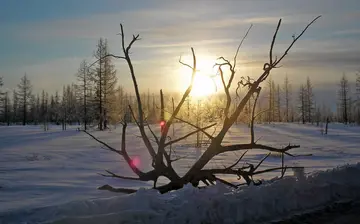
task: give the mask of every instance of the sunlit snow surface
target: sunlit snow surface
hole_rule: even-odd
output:
[[[179,191],[161,195],[154,191],[143,189],[132,195],[123,195],[95,189],[107,183],[115,187],[140,188],[151,187],[151,183],[146,183],[107,178],[97,175],[106,169],[129,176],[134,176],[121,157],[105,150],[96,142],[83,133],[76,131],[76,126],[61,132],[60,127],[52,126],[50,131],[44,132],[40,126],[14,127],[0,127],[0,223],[156,223],[219,223],[260,222],[287,216],[291,213],[316,208],[330,202],[358,198],[360,194],[360,164],[341,168],[336,167],[360,162],[360,128],[330,123],[329,136],[321,135],[320,128],[312,125],[288,124],[270,124],[256,126],[256,139],[260,138],[258,142],[278,147],[290,144],[300,144],[301,148],[292,150],[293,154],[306,154],[313,153],[313,157],[285,158],[286,165],[298,165],[305,166],[305,172],[310,176],[302,181],[290,175],[282,180],[265,182],[261,187],[244,187],[235,192],[221,185],[200,190],[187,186]],[[129,125],[127,132],[127,149],[130,155],[137,158],[138,167],[144,170],[150,169],[149,156],[143,145],[135,126]],[[200,154],[193,146],[195,137],[173,147],[178,156],[188,156],[175,164],[177,171],[183,175]],[[232,128],[224,140],[224,144],[248,142],[249,138],[247,126],[238,125]],[[94,135],[116,148],[120,148],[121,128],[117,127],[105,132],[91,131]],[[219,167],[235,162],[240,153],[217,156],[208,166]],[[257,162],[268,153],[260,150],[251,150],[244,158],[244,162]],[[281,162],[279,157],[271,156],[264,163],[262,169],[279,166]],[[176,124],[175,134],[172,138],[180,137],[189,130],[181,124]],[[269,179],[279,176],[279,171],[257,177],[261,179]],[[316,170],[325,170],[335,168],[324,172],[313,173]],[[154,127],[156,133],[160,132],[158,127]],[[227,180],[236,182],[236,178]]]

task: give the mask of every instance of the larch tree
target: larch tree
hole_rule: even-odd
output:
[[[67,126],[68,118],[68,102],[67,91],[66,86],[63,86],[63,91],[61,105],[61,114],[62,126],[62,130],[66,130]]]
[[[16,93],[17,96],[19,101],[19,105],[21,110],[22,116],[22,124],[25,125],[27,124],[28,109],[31,97],[32,91],[32,86],[29,79],[27,77],[26,72],[25,75],[22,77],[20,82],[17,87],[18,89],[18,91]]]
[[[270,76],[267,83],[269,91],[268,94],[268,121],[269,123],[274,121],[275,113],[275,84],[271,77],[272,76]]]
[[[17,95],[16,90],[13,90],[13,92],[12,97],[13,95],[12,103],[13,101],[12,108],[12,122],[15,123],[18,121],[19,109],[19,100]]]
[[[314,100],[313,87],[311,81],[309,77],[307,77],[305,88],[306,92],[305,93],[306,99],[305,97],[306,116],[306,120],[310,123],[314,122],[313,121],[314,109]]]
[[[88,98],[91,82],[91,74],[90,72],[88,63],[84,60],[83,60],[80,65],[80,66],[76,75],[77,81],[78,82],[77,87],[79,91],[79,99],[82,103],[81,117],[83,125],[84,125],[84,130],[87,130],[88,122],[89,122],[88,111]]]
[[[3,85],[4,85],[2,76],[1,78],[0,76],[0,110],[2,117],[3,122],[8,126],[10,125],[10,107],[11,107],[9,94],[8,93],[6,90],[5,93],[2,89]]]
[[[115,120],[116,112],[115,100],[117,79],[115,67],[112,62],[110,57],[106,57],[104,60],[104,68],[103,85],[103,89],[102,87],[103,92],[102,96],[103,96],[104,107],[103,110],[104,124],[103,126],[105,130],[106,128],[107,130],[109,121],[113,121]],[[106,54],[108,54],[108,48],[107,41],[105,42],[106,50]]]
[[[18,121],[19,107],[19,103],[18,96],[15,89],[14,91],[13,89],[13,98],[12,103],[13,101],[12,108],[13,106],[12,110],[13,114],[12,112],[12,122],[15,123]]]
[[[40,96],[38,93],[36,97],[35,108],[35,113],[36,113],[35,117],[36,121],[35,120],[36,125],[40,122],[41,116],[40,118],[41,114],[41,105]]]
[[[97,65],[94,72],[92,72],[93,76],[92,75],[92,79],[94,83],[94,91],[95,95],[94,99],[97,109],[96,117],[98,121],[98,126],[99,130],[103,130],[104,115],[103,88],[104,77],[103,79],[104,73],[105,68],[104,68],[106,52],[107,52],[104,38],[100,38],[98,42],[96,51],[94,55],[97,60]]]
[[[5,94],[2,89],[3,85],[3,81],[2,79],[4,78],[0,77],[0,111],[3,115],[4,113],[5,104],[4,101],[4,96]]]
[[[340,116],[339,116],[341,120],[344,124],[347,124],[349,121],[349,116],[350,94],[349,83],[347,78],[344,73],[340,81],[339,86],[340,88],[338,92],[338,104],[339,108]]]
[[[282,115],[281,110],[281,93],[280,86],[281,85],[277,84],[276,91],[276,107],[277,121],[280,122],[282,121],[281,116],[282,118],[281,113]]]
[[[6,92],[4,93],[3,104],[3,108],[4,106],[3,113],[4,121],[7,125],[8,126],[10,125],[11,119],[11,105],[10,98],[8,92]]]
[[[3,77],[0,76],[0,107],[1,109],[1,105],[3,101],[4,94],[5,94],[2,89],[3,85],[4,85],[3,81]]]
[[[358,72],[356,75],[356,109],[355,116],[357,124],[359,124],[360,126],[360,75]]]
[[[286,75],[284,80],[283,87],[284,97],[285,109],[285,113],[286,121],[289,122],[290,120],[290,114],[292,105],[291,104],[292,101],[291,100],[292,91],[291,88],[292,88],[289,80],[287,75]]]
[[[54,120],[57,125],[59,124],[61,111],[60,97],[58,91],[56,91],[54,99]]]
[[[44,131],[47,131],[48,129],[48,119],[49,115],[48,102],[48,93],[43,90],[41,96],[41,109],[40,113],[44,129]]]
[[[29,118],[28,120],[32,122],[35,125],[37,125],[37,119],[36,119],[38,114],[36,112],[36,99],[34,95],[32,94],[30,98],[29,114]]]
[[[55,121],[54,116],[55,118],[55,102],[54,95],[52,95],[50,96],[49,111],[49,122],[53,123]]]
[[[307,109],[306,98],[307,97],[306,92],[306,87],[303,85],[301,85],[299,91],[299,96],[298,101],[299,99],[299,104],[298,108],[302,123],[305,124],[306,120]]]

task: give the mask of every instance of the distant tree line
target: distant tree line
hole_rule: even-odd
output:
[[[44,91],[33,95],[33,87],[27,73],[22,77],[16,89],[11,92],[4,90],[2,77],[0,77],[0,124],[6,125],[17,124],[25,125],[30,124],[36,125],[40,124],[44,126],[44,130],[48,130],[48,123],[61,125],[64,131],[69,124],[82,125],[82,128],[95,127],[101,130],[109,128],[109,124],[116,124],[125,118],[128,122],[132,122],[138,117],[136,99],[132,94],[126,92],[122,86],[110,57],[104,57],[110,53],[107,39],[99,38],[93,58],[95,62],[91,64],[85,60],[80,63],[74,83],[63,86],[62,91],[49,94]],[[351,88],[351,84],[344,74],[341,78],[337,92],[337,111],[333,111],[329,106],[315,100],[312,82],[308,76],[304,84],[300,84],[298,91],[295,91],[287,75],[281,84],[277,83],[270,77],[264,87],[266,94],[258,100],[256,123],[286,122],[315,123],[319,125],[327,120],[341,122],[345,124],[354,123],[360,124],[360,74],[356,74],[355,88]],[[190,95],[178,116],[184,118],[191,119],[200,125],[205,121],[214,121],[223,119],[226,100],[226,94],[211,96],[199,100],[193,100]],[[160,99],[160,94],[148,92],[140,94],[143,105],[143,110],[145,121],[151,123],[159,122],[161,118]],[[164,93],[165,114],[171,114],[174,104],[181,95]],[[238,118],[236,123],[242,122],[250,124],[251,113],[255,96],[248,102],[243,112]],[[242,89],[236,91],[233,103],[229,109],[234,110]],[[134,109],[130,112],[129,105]]]

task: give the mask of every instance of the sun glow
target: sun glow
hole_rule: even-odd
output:
[[[194,97],[205,97],[216,93],[217,89],[219,85],[219,78],[216,74],[217,70],[213,68],[215,61],[208,59],[211,57],[203,57],[199,56],[197,63],[197,72],[195,76],[192,88],[190,95]],[[192,70],[185,66],[181,66],[179,70],[179,74],[181,78],[180,84],[183,91],[188,87],[189,83],[190,85]],[[184,58],[183,60],[184,62],[191,61]]]
[[[198,97],[202,97],[210,95],[216,92],[216,84],[214,80],[208,76],[198,73],[195,77],[191,93],[189,94],[192,96]]]

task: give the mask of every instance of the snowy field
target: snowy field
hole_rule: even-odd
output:
[[[360,165],[354,165],[360,161],[360,127],[345,126],[341,124],[329,124],[329,135],[321,135],[320,128],[312,125],[288,124],[264,124],[256,126],[256,139],[260,138],[259,143],[280,147],[290,144],[300,144],[301,148],[292,150],[292,154],[314,154],[310,157],[285,158],[286,165],[300,165],[305,167],[306,178],[296,178],[290,170],[286,179],[275,181],[270,179],[280,175],[277,171],[257,178],[270,180],[259,187],[250,186],[234,191],[220,184],[216,186],[201,190],[188,186],[179,191],[161,195],[151,190],[142,189],[135,194],[127,195],[97,190],[97,187],[107,184],[115,187],[138,188],[150,188],[152,183],[147,183],[107,178],[98,175],[106,169],[123,175],[134,176],[120,156],[106,150],[84,133],[77,131],[75,126],[66,131],[60,131],[61,127],[51,126],[49,132],[44,132],[41,126],[26,126],[0,127],[0,223],[242,223],[257,223],[280,219],[294,213],[318,208],[334,201],[354,200],[360,196]],[[127,149],[130,155],[138,158],[140,170],[150,168],[148,153],[143,146],[136,127],[129,124],[127,131]],[[194,148],[195,137],[173,147],[177,155],[188,157],[175,163],[176,170],[183,175],[202,152]],[[249,129],[243,125],[233,126],[224,140],[224,144],[249,142]],[[105,132],[94,131],[90,132],[115,148],[120,148],[121,128],[117,127]],[[230,153],[216,157],[208,167],[222,167],[234,162],[241,153]],[[260,150],[251,150],[244,158],[244,162],[257,162],[268,153]],[[271,156],[263,163],[263,169],[281,165],[280,156]],[[175,137],[179,137],[188,130],[180,124],[176,124]],[[347,164],[353,164],[352,166],[336,168]],[[154,127],[158,133],[158,127]]]

